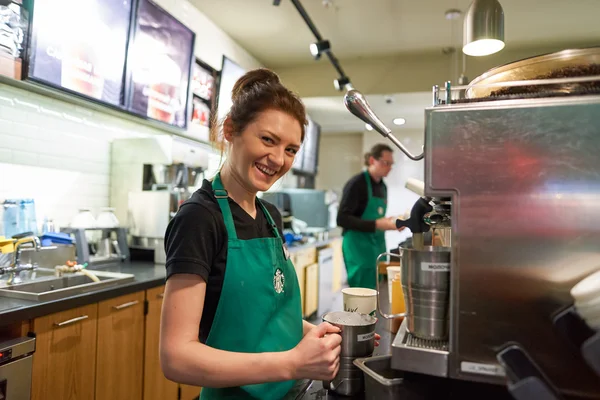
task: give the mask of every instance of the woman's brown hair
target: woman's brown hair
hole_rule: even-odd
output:
[[[232,107],[223,121],[217,121],[215,110],[212,114],[212,125],[210,138],[222,151],[224,143],[220,135],[220,128],[225,119],[229,119],[235,135],[241,134],[247,126],[255,120],[260,113],[270,109],[279,110],[288,114],[296,119],[301,127],[301,140],[304,140],[307,121],[305,108],[299,97],[282,84],[277,74],[267,69],[259,68],[248,72],[238,79],[232,90]]]

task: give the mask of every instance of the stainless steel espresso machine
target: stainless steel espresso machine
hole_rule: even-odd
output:
[[[574,309],[570,289],[579,281],[600,268],[600,96],[600,48],[564,51],[521,61],[491,70],[466,86],[452,88],[449,82],[433,89],[433,105],[425,110],[425,142],[423,155],[413,155],[395,138],[370,108],[361,94],[352,88],[345,96],[345,104],[350,111],[393,142],[412,160],[425,160],[424,196],[414,205],[409,221],[401,222],[412,230],[414,247],[428,248],[421,242],[422,234],[443,221],[450,226],[450,282],[447,337],[428,340],[412,334],[405,319],[392,345],[392,368],[450,378],[506,385],[514,399],[600,398],[600,334],[585,323]],[[407,305],[407,313],[415,312]]]

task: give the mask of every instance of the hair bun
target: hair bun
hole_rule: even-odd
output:
[[[234,103],[240,95],[249,91],[254,87],[261,84],[268,85],[280,85],[281,83],[278,75],[272,71],[264,68],[258,68],[260,69],[255,69],[248,72],[238,79],[234,85],[231,97]]]

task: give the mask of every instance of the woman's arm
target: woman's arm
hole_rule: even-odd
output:
[[[198,336],[207,285],[200,276],[189,274],[179,274],[173,276],[167,281],[161,317],[160,358],[163,371],[167,378],[176,382],[198,386],[213,387],[227,387],[292,379],[293,373],[292,359],[285,352],[275,353],[238,353],[224,351],[212,348],[199,342]]]
[[[294,349],[283,352],[257,353],[241,353],[224,351],[210,347],[199,342],[199,326],[202,314],[206,290],[206,283],[201,277],[191,274],[177,274],[167,280],[161,318],[160,351],[160,361],[163,372],[168,379],[181,383],[205,387],[228,387],[305,378],[320,380],[333,379],[339,368],[339,359],[341,335],[326,335],[339,332],[338,328],[326,323],[319,325],[317,329],[311,330]]]

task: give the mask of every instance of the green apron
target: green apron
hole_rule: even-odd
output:
[[[344,233],[342,249],[348,277],[348,283],[350,287],[356,287],[376,289],[377,268],[376,263],[377,256],[382,253],[386,252],[385,237],[385,232],[378,230],[374,232],[362,232],[353,230],[349,230]],[[361,217],[364,220],[375,220],[384,217],[387,209],[387,203],[386,198],[373,197],[371,180],[368,171],[364,170],[364,175],[367,182],[368,200],[366,207]],[[387,190],[384,184],[385,197],[387,197]]]
[[[274,222],[264,205],[259,201],[260,206],[273,230],[274,237],[243,240],[238,239],[228,200],[228,195],[222,184],[219,173],[211,184],[223,215],[228,237],[227,262],[222,290],[214,319],[206,344],[211,347],[227,351],[251,353],[287,351],[295,347],[300,341],[303,335],[300,290],[295,270]],[[227,388],[202,388],[200,399],[246,399],[250,398],[265,399],[281,399],[293,387],[295,380]]]

